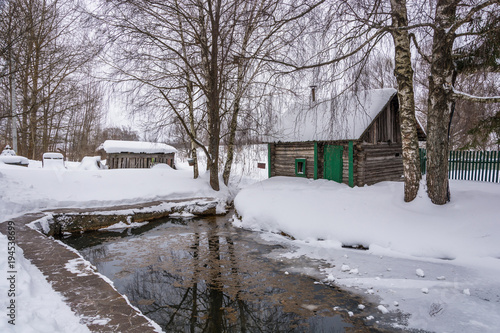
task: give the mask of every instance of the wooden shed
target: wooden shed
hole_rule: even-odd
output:
[[[401,137],[397,93],[396,89],[378,89],[363,92],[350,96],[296,108],[284,114],[279,131],[279,140],[269,143],[268,148],[269,177],[278,176],[304,177],[315,179],[323,178],[352,186],[370,185],[382,181],[402,181],[403,171]],[[419,140],[425,140],[425,134],[419,124],[418,129]]]
[[[101,154],[101,158],[107,160],[107,165],[109,169],[129,168],[149,168],[158,163],[168,164],[170,167],[175,168],[175,153],[178,151],[173,147],[167,144],[159,143],[133,141],[107,140],[98,147],[97,151]]]

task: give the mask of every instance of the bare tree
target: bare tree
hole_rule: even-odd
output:
[[[0,55],[9,61],[10,90],[10,103],[13,134],[10,136],[13,142],[18,136],[15,129],[19,130],[19,153],[32,158],[39,158],[42,152],[51,149],[63,149],[65,138],[69,138],[69,131],[75,128],[69,123],[78,118],[74,113],[86,109],[78,95],[86,84],[92,86],[91,77],[86,69],[99,50],[95,46],[89,36],[81,11],[73,2],[62,0],[47,1],[43,0],[12,0],[8,3],[16,8],[11,16],[2,15],[2,25],[11,28],[2,31],[6,36],[8,52]]]
[[[427,131],[427,168],[428,172],[427,179],[428,194],[432,202],[436,204],[444,204],[450,200],[450,194],[448,178],[449,127],[455,104],[455,99],[464,99],[476,102],[499,102],[500,98],[488,98],[473,96],[460,92],[455,89],[457,74],[475,72],[480,69],[498,71],[500,66],[496,60],[491,60],[498,57],[498,44],[490,41],[497,41],[500,30],[500,5],[498,0],[478,1],[453,1],[437,0],[434,17],[432,24],[433,34],[432,53],[430,61],[431,71],[429,78],[429,85]]]
[[[258,59],[280,42],[288,40],[282,30],[289,23],[305,15],[324,1],[313,2],[303,1],[292,4],[278,0],[257,2],[244,0],[236,1],[214,0],[210,1],[192,0],[179,0],[167,3],[146,0],[113,2],[107,3],[105,14],[101,17],[112,29],[114,41],[127,41],[127,45],[115,43],[120,49],[119,56],[115,56],[113,63],[122,80],[134,80],[138,83],[135,92],[148,99],[148,106],[159,106],[165,115],[159,117],[169,124],[174,123],[169,115],[173,115],[193,142],[205,152],[210,173],[210,184],[213,189],[219,190],[219,148],[222,138],[226,136],[230,152],[233,148],[241,106],[241,100],[259,70]],[[225,182],[229,179],[232,154],[228,154],[224,175]]]

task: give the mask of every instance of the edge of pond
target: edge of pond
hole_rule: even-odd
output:
[[[60,293],[68,306],[92,332],[107,332],[111,331],[144,333],[149,332],[163,332],[155,322],[148,318],[129,302],[127,297],[119,293],[114,287],[112,281],[99,273],[75,250],[52,237],[67,232],[80,232],[100,229],[124,221],[130,223],[150,220],[185,212],[198,216],[217,215],[222,214],[220,208],[222,204],[219,200],[211,198],[190,198],[165,201],[157,201],[131,205],[79,209],[75,208],[51,209],[35,213],[30,213],[0,222],[0,232],[9,237],[11,228],[15,233],[14,243],[22,250],[24,257],[39,269],[56,292]],[[103,319],[109,320],[103,325]]]
[[[52,288],[63,296],[64,300],[81,319],[81,323],[86,325],[92,332],[124,331],[129,332],[162,332],[161,328],[155,322],[148,318],[129,302],[127,297],[116,290],[111,280],[99,273],[76,250],[52,237],[68,232],[68,229],[51,227],[48,232],[39,224],[34,227],[33,223],[43,220],[52,220],[54,225],[60,226],[54,216],[68,216],[77,217],[86,216],[88,221],[98,221],[104,217],[105,223],[101,221],[98,227],[91,227],[84,228],[80,226],[71,232],[79,232],[97,230],[124,220],[130,223],[156,219],[166,217],[174,213],[188,212],[194,215],[203,216],[225,215],[228,211],[222,214],[218,208],[221,203],[217,199],[207,198],[192,198],[183,200],[157,201],[133,205],[80,209],[70,208],[47,210],[37,213],[26,214],[0,223],[0,232],[8,236],[8,222],[12,222],[16,229],[16,245],[22,249],[25,257],[38,268],[51,284]],[[67,268],[69,263],[82,265],[84,273]],[[378,332],[384,332],[386,329],[371,327]],[[103,318],[110,319],[105,325],[101,324]],[[119,215],[119,218],[108,218]]]

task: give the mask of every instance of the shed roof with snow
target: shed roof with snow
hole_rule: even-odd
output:
[[[285,142],[316,141],[349,140],[355,140],[359,139],[377,116],[397,93],[396,89],[390,88],[385,89],[377,89],[360,92],[356,94],[350,94],[327,100],[314,103],[300,104],[283,114],[279,127],[278,140]]]
[[[169,145],[163,143],[159,143],[136,141],[108,140],[107,140],[96,149],[98,150],[104,150],[107,154],[116,153],[125,153],[148,154],[166,154],[178,152],[175,148]]]
[[[175,153],[178,151],[173,147],[163,143],[159,143],[135,141],[107,140],[96,149],[104,156],[103,152],[106,153],[107,165],[110,169],[125,168],[149,168],[158,163],[166,164],[175,169]]]

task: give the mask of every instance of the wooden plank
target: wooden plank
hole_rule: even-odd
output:
[[[312,149],[276,149],[275,154],[297,154],[306,154],[308,153],[313,154],[314,152],[314,148],[310,148]]]
[[[369,172],[370,170],[385,169],[394,169],[403,168],[403,164],[398,163],[396,164],[366,164],[365,167],[365,172]]]
[[[464,174],[463,179],[465,180],[469,180],[469,174],[470,176],[469,168],[470,170],[469,159],[469,153],[468,151],[464,151],[463,153],[464,157]]]
[[[495,153],[494,151],[494,159],[496,162],[496,167],[493,168],[494,176],[494,182],[497,183],[499,182],[500,158],[500,152],[496,151]]]
[[[474,181],[477,181],[478,179],[478,165],[479,165],[477,160],[478,156],[478,152],[476,151],[474,151],[472,155],[473,155],[473,166],[472,164],[473,170],[473,177]]]
[[[479,180],[481,181],[485,181],[485,175],[486,177],[485,169],[486,165],[485,162],[485,155],[486,155],[484,151],[480,151],[482,152],[479,152],[480,159],[480,163],[479,168],[480,170],[479,175],[480,173]]]
[[[389,144],[388,142],[380,142],[375,144],[369,143],[365,143],[361,144],[361,147],[365,150],[378,149],[382,149],[385,147],[401,147],[403,146],[399,143],[393,143]]]
[[[314,146],[308,147],[294,147],[296,146],[291,147],[287,147],[277,146],[275,151],[277,152],[290,151],[304,151],[313,150],[314,148]]]
[[[271,144],[269,143],[267,144],[268,154],[268,178],[271,178],[272,176],[272,165],[271,148]]]
[[[375,161],[371,160],[367,160],[364,165],[365,168],[368,169],[375,167],[397,166],[403,166],[402,160],[393,160],[387,159],[389,160],[385,160],[379,161],[381,160]]]
[[[489,161],[489,182],[496,182],[495,177],[495,169],[496,171],[495,165],[495,161],[497,157],[498,159],[497,152],[490,152]]]
[[[388,149],[384,150],[370,151],[366,152],[366,156],[371,157],[378,157],[389,156],[398,157],[402,156],[402,150],[400,149]]]
[[[367,185],[371,185],[384,181],[404,181],[404,178],[402,177],[384,178],[386,177],[380,177],[376,178],[369,178],[365,179],[365,184]]]
[[[389,173],[381,171],[368,173],[364,175],[365,179],[365,180],[370,179],[375,177],[375,178],[379,177],[383,178],[383,177],[387,178],[394,177],[399,177],[403,175],[403,170],[395,170]]]
[[[495,167],[493,163],[495,152],[488,152],[488,182],[494,182],[494,171]]]
[[[398,143],[382,141],[383,142],[371,143],[362,143],[361,146],[363,146],[365,148],[375,147],[386,146],[401,146],[401,143]]]
[[[315,160],[314,159],[314,155],[298,154],[292,155],[288,155],[279,154],[275,155],[276,160],[277,159],[288,160],[294,160],[297,158],[306,158]]]
[[[457,151],[459,160],[459,167],[460,169],[457,175],[458,177],[454,179],[463,179],[464,170],[465,166],[462,154],[464,152],[460,151]]]
[[[378,157],[370,156],[366,156],[366,161],[373,162],[385,163],[385,162],[393,160],[398,162],[399,163],[403,163],[402,156],[397,156],[391,155],[387,156],[387,155],[385,156],[376,156]]]
[[[378,166],[367,168],[365,168],[365,174],[369,174],[371,172],[376,172],[380,170],[387,170],[387,172],[390,172],[394,170],[401,170],[403,169],[403,165],[392,165],[388,166]]]
[[[471,161],[472,157],[472,152],[468,151],[466,151],[466,158],[467,166],[466,179],[468,180],[472,180],[472,165]]]
[[[491,156],[489,151],[487,151],[485,155],[486,163],[485,172],[486,170],[485,176],[485,180],[489,182],[491,181],[492,172],[491,171],[492,167],[490,162],[491,160]]]
[[[308,149],[312,149],[314,148],[314,144],[312,143],[313,144],[303,145],[281,145],[283,144],[276,145],[276,149],[278,150],[282,150],[299,149],[303,149],[301,150]]]
[[[450,151],[450,153],[448,159],[448,179],[453,179],[454,176],[455,178],[455,173],[457,168],[455,158],[456,160],[456,156],[455,151]]]
[[[364,175],[365,181],[369,179],[376,178],[384,178],[399,177],[403,175],[403,171],[402,169],[400,170],[395,170],[389,173],[382,171],[368,173]]]

